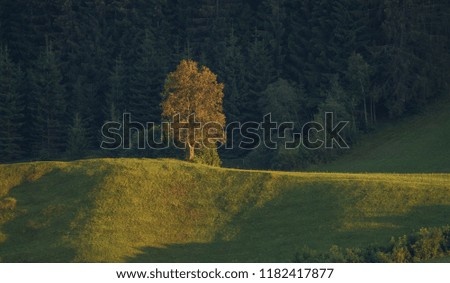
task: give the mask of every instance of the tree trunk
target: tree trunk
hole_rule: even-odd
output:
[[[375,103],[374,101],[373,108],[373,120],[375,125],[377,123],[376,108]]]
[[[187,144],[186,153],[186,160],[191,161],[193,161],[195,157],[195,147],[190,145],[191,144]]]
[[[368,118],[366,98],[365,90],[363,85],[360,79],[360,81],[361,90],[363,95],[364,111],[365,125],[365,129],[367,132],[368,126]]]

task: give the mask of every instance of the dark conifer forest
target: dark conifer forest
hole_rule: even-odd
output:
[[[155,157],[173,153],[141,151],[105,152],[99,149],[101,138],[100,130],[105,121],[119,120],[124,112],[130,112],[135,121],[160,123],[161,119],[161,94],[167,74],[173,71],[182,59],[192,59],[209,68],[224,85],[224,109],[227,121],[261,121],[265,114],[272,113],[272,119],[279,121],[293,121],[297,127],[309,121],[321,120],[325,111],[333,111],[338,119],[351,121],[351,126],[344,131],[348,142],[356,143],[359,136],[372,130],[381,122],[385,123],[422,111],[429,101],[448,94],[450,78],[450,2],[422,0],[128,0],[0,0],[0,162],[80,158],[92,156],[128,156]],[[312,163],[328,161],[336,153],[327,151],[291,151],[258,149],[251,152],[235,150],[219,153],[225,159],[246,159],[249,166],[282,169],[302,168]]]

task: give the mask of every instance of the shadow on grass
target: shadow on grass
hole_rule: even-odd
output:
[[[333,199],[337,197],[331,187],[316,188],[312,186],[297,190],[293,188],[287,190],[283,194],[261,207],[256,207],[239,215],[224,229],[218,232],[215,240],[209,243],[172,244],[162,248],[144,247],[135,257],[123,259],[132,262],[275,262],[287,262],[294,256],[296,247],[302,247],[312,241],[316,243],[326,241],[330,237],[329,233],[333,233],[337,231],[342,210]],[[227,234],[235,230],[235,236],[227,242]],[[317,208],[311,212],[311,205]],[[324,238],[317,238],[317,235],[324,235]]]
[[[303,214],[302,202],[295,206],[290,205],[281,207],[278,203],[285,205],[300,201],[297,199],[293,200],[293,195],[288,194],[281,199],[271,203],[265,207],[254,211],[235,220],[232,225],[239,226],[239,234],[230,241],[221,240],[219,232],[217,239],[210,243],[173,244],[162,248],[147,247],[141,248],[139,253],[134,257],[124,259],[129,262],[290,262],[294,257],[295,253],[306,247],[321,251],[327,251],[333,245],[344,247],[366,247],[370,245],[386,245],[392,236],[399,236],[410,233],[422,227],[438,227],[449,224],[450,205],[421,206],[415,207],[403,215],[383,217],[378,217],[363,219],[368,223],[381,223],[385,225],[377,226],[370,225],[351,231],[344,231],[339,228],[341,211],[337,206],[326,207],[320,206],[321,201],[317,200],[317,214],[311,213],[302,217],[288,217],[295,213]],[[308,201],[314,201],[314,197],[309,195]],[[323,200],[323,194],[315,194]],[[330,199],[336,196],[329,194]]]
[[[353,245],[348,245],[352,247],[360,247],[366,243],[365,239],[374,239],[370,244],[386,245],[392,236],[396,237],[409,234],[420,228],[441,227],[450,224],[450,205],[430,205],[426,206],[416,206],[410,209],[407,214],[399,215],[394,215],[364,218],[355,220],[360,223],[361,223],[362,227],[360,227],[341,232],[339,235],[341,242],[353,242]]]
[[[4,262],[71,262],[75,255],[75,250],[71,244],[71,240],[75,237],[86,218],[87,213],[92,205],[92,201],[89,197],[89,192],[94,186],[102,181],[103,174],[99,173],[93,174],[87,172],[83,169],[75,168],[67,172],[62,169],[55,169],[32,182],[26,182],[12,189],[8,196],[17,200],[17,206],[11,218],[0,226],[0,230],[6,238],[0,245],[0,259]]]

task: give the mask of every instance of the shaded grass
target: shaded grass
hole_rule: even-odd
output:
[[[344,247],[354,247],[387,242],[391,237],[410,233],[414,228],[449,225],[450,207],[450,174],[349,174],[327,173],[293,173],[223,169],[191,164],[174,160],[102,159],[77,161],[68,163],[46,162],[0,165],[0,198],[11,197],[18,201],[15,211],[0,212],[0,259],[11,262],[35,261],[68,262],[120,262],[125,261],[154,262],[285,262],[291,259],[296,251],[306,246],[325,252],[334,244]]]
[[[363,137],[357,145],[352,146],[348,153],[330,164],[313,166],[308,169],[314,171],[341,172],[382,172],[413,173],[417,172],[426,173],[450,173],[450,110],[450,98],[444,98],[429,106],[423,114],[404,118],[396,123],[383,124],[374,132]]]
[[[85,164],[88,166],[79,166],[74,164],[70,166],[64,163],[35,163],[33,164],[21,164],[4,167],[1,172],[11,177],[9,184],[17,184],[19,179],[23,182],[10,190],[9,196],[17,200],[17,206],[15,210],[0,218],[1,230],[0,258],[7,261],[11,260],[19,262],[39,262],[46,261],[65,262],[73,259],[76,252],[68,239],[79,233],[78,228],[86,218],[88,208],[93,204],[90,200],[91,191],[102,181],[102,174],[94,174],[95,163]],[[23,169],[22,174],[16,175],[10,173],[18,173],[16,166]],[[20,177],[16,180],[12,180],[14,176]],[[2,192],[5,188],[2,184]]]

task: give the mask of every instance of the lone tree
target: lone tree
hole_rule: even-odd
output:
[[[195,157],[195,149],[215,148],[217,142],[223,142],[225,138],[224,128],[225,124],[225,116],[223,112],[223,91],[224,85],[217,82],[217,76],[208,68],[204,66],[199,67],[197,62],[190,60],[182,60],[174,72],[169,73],[166,79],[163,92],[162,113],[162,119],[171,121],[171,130],[175,141],[183,144],[186,150],[186,159],[192,161]]]

